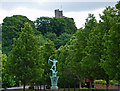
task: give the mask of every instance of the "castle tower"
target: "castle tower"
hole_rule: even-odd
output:
[[[61,9],[61,11],[58,9],[56,9],[55,12],[55,17],[58,18],[63,17],[63,11]]]

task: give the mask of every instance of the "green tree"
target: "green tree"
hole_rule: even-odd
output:
[[[83,65],[83,60],[86,55],[85,49],[87,45],[87,41],[89,37],[89,33],[90,34],[92,29],[94,28],[97,23],[95,18],[93,14],[89,14],[88,18],[86,19],[85,28],[83,29],[78,30],[75,35],[75,39],[73,39],[73,43],[70,44],[70,55],[69,55],[67,60],[69,60],[68,65],[70,68],[72,72],[73,74],[74,72],[74,76],[75,74],[80,83],[80,87],[81,87],[81,83],[83,78],[87,76],[85,75],[90,75],[84,70],[89,68],[84,68]],[[90,76],[89,77],[90,79]]]
[[[50,23],[52,18],[46,17],[39,17],[41,18],[37,18],[36,21],[34,21],[35,26],[37,30],[41,32],[42,35],[43,33],[43,35],[47,33],[48,32],[52,32],[52,27],[51,29]]]
[[[76,81],[77,81],[75,76],[72,72],[71,74],[71,70],[70,67],[67,65],[68,63],[67,59],[68,61],[67,57],[71,54],[69,54],[69,45],[64,45],[66,46],[62,46],[57,50],[56,55],[58,59],[58,63],[57,66],[58,70],[58,74],[60,77],[58,81],[60,87],[61,86],[62,87],[71,85],[72,86],[76,85]],[[64,82],[63,80],[64,78]]]
[[[39,17],[41,18],[36,18],[38,19],[34,22],[35,24],[36,29],[42,33],[43,35],[47,33],[47,32],[51,32],[56,34],[58,36],[62,34],[62,33],[66,33],[71,34],[75,33],[77,29],[73,20],[69,18],[55,18],[43,17]]]
[[[84,72],[82,70],[81,65],[81,61],[84,56],[85,56],[84,49],[86,45],[86,39],[85,41],[86,38],[84,34],[85,32],[85,30],[81,29],[77,31],[74,38],[72,39],[74,40],[70,40],[71,42],[69,46],[70,46],[69,54],[70,54],[67,58],[68,63],[68,67],[72,70],[71,71],[76,77],[79,82],[79,86],[80,84],[79,88],[81,88],[81,84],[83,77]]]
[[[119,58],[120,52],[120,45],[119,47],[120,43],[120,34],[119,36],[120,30],[119,32],[120,28],[120,25],[116,23],[114,23],[114,24],[108,32],[109,33],[105,35],[104,38],[105,41],[104,46],[105,47],[104,51],[104,55],[102,55],[102,60],[101,65],[109,76],[110,76],[111,79],[120,80],[120,76],[119,78],[120,72],[119,74],[120,70],[119,71],[120,67],[120,56]]]
[[[105,72],[103,68],[102,69],[100,65],[99,65],[101,61],[101,56],[103,53],[104,48],[103,44],[104,42],[103,37],[106,31],[103,31],[104,27],[103,27],[102,23],[98,23],[100,24],[96,24],[96,25],[91,31],[89,34],[89,36],[87,40],[87,44],[84,51],[86,55],[82,60],[81,65],[82,65],[82,69],[84,70],[85,73],[86,71],[85,76],[86,78],[97,79],[105,79],[107,82],[109,79],[109,78],[107,74]]]
[[[106,53],[104,53],[106,49],[109,46],[107,45],[106,47],[104,46],[106,41],[104,38],[105,35],[109,35],[109,30],[115,25],[118,20],[118,16],[117,18],[116,13],[117,11],[115,9],[115,8],[108,7],[103,11],[103,15],[101,16],[100,14],[100,17],[103,21],[95,24],[91,22],[91,23],[93,27],[91,30],[90,28],[91,32],[89,34],[87,41],[87,46],[86,44],[85,50],[86,56],[83,58],[82,63],[83,69],[86,73],[87,76],[97,79],[105,79],[107,83],[106,85],[108,86],[109,82],[109,76],[110,76],[106,71],[104,65],[102,69],[100,65],[99,65],[101,62],[102,57],[103,59],[103,55],[105,60],[107,58]],[[111,69],[109,66],[109,70]],[[114,46],[113,44],[112,46]],[[97,70],[99,71],[96,71]]]
[[[2,51],[0,49],[0,88],[2,88],[2,61],[1,63],[2,59]],[[1,44],[0,46],[1,48]]]
[[[58,37],[56,37],[58,38],[54,40],[55,46],[57,49],[61,46],[63,46],[69,41],[72,36],[72,34],[64,33],[63,33]]]
[[[52,28],[52,30],[55,34],[56,33],[57,36],[61,35],[63,33],[74,34],[75,33],[77,29],[75,25],[75,23],[72,19],[68,18],[64,17],[66,18],[54,18],[52,19],[50,24]]]
[[[7,65],[7,60],[8,60],[6,55],[4,53],[2,56],[2,87],[4,88],[11,87],[15,85],[15,81],[13,77],[14,76],[9,75],[6,70],[7,70],[7,66],[6,63]]]
[[[35,24],[36,29],[42,33],[40,34],[43,34],[45,38],[47,38],[54,42],[56,49],[58,49],[61,45],[65,45],[71,37],[73,33],[74,34],[75,33],[77,29],[73,20],[69,18],[55,18],[43,17],[39,17],[41,18],[36,18],[38,19],[34,22]]]
[[[43,72],[42,66],[43,64],[41,59],[40,58],[40,43],[39,38],[41,37],[34,36],[34,33],[31,26],[27,23],[25,23],[24,28],[21,29],[22,33],[21,31],[20,36],[18,39],[14,39],[13,48],[9,56],[8,57],[7,68],[10,74],[11,74],[17,79],[23,83],[24,85],[23,91],[25,91],[25,85],[29,82],[34,79],[35,80],[37,80],[42,76]],[[16,69],[18,70],[15,70]]]
[[[64,33],[63,33],[59,36],[58,37],[55,33],[49,32],[48,32],[43,36],[46,38],[54,42],[55,46],[56,50],[57,49],[61,46],[63,46],[69,41],[72,36],[72,34]]]
[[[55,54],[55,52],[54,43],[52,41],[48,40],[42,47],[41,45],[40,51],[41,59],[43,63],[42,69],[43,67],[44,71],[43,76],[44,77],[40,78],[40,82],[45,85],[45,84],[50,85],[50,78],[51,74],[50,67],[48,63],[48,60],[51,55]]]
[[[2,26],[2,52],[3,54],[7,54],[8,55],[12,48],[13,40],[13,38],[18,38],[21,31],[21,27],[22,29],[24,27],[24,23],[27,22],[31,25],[34,30],[35,30],[35,27],[33,22],[29,20],[26,16],[18,15],[14,15],[10,17],[6,17],[3,21]]]
[[[2,25],[0,23],[0,44],[2,44]]]
[[[118,75],[119,75],[119,66],[118,68],[119,62],[119,55],[118,57],[119,53],[119,38],[120,36],[117,34],[119,34],[119,30],[120,30],[118,17],[119,17],[117,12],[119,12],[119,10],[118,9],[114,9],[116,8],[114,7],[111,8],[110,6],[108,7],[104,10],[102,17],[101,15],[101,19],[103,20],[102,24],[103,22],[105,32],[103,38],[104,43],[103,41],[104,50],[103,53],[101,55],[101,67],[105,70],[106,74],[108,74],[110,78],[110,79],[114,79],[118,80],[120,79]],[[116,7],[118,5],[117,3]]]

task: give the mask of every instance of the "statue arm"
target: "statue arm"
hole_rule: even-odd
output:
[[[53,55],[51,55],[48,60],[49,67],[50,65],[49,61],[53,61],[50,59]]]
[[[49,61],[53,61],[50,59],[49,57]]]
[[[52,61],[50,58],[55,55],[51,55],[49,58],[49,61]]]

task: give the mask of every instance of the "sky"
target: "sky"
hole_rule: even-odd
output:
[[[89,13],[94,14],[98,22],[100,20],[99,15],[100,14],[102,14],[103,10],[108,6],[114,7],[118,0],[0,0],[0,24],[4,21],[2,20],[6,17],[9,17],[15,15],[23,15],[27,17],[29,19],[33,21],[34,21],[38,18],[43,16],[48,17],[55,17],[54,10],[57,9],[63,10],[63,15],[70,18],[74,18],[74,21],[78,29],[79,28],[84,27],[85,21],[85,20],[88,16]]]

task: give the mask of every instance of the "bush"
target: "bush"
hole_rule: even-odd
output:
[[[106,81],[104,80],[96,80],[96,83],[99,84],[105,85],[106,83]],[[110,79],[109,84],[113,85],[114,84],[119,82],[115,80],[111,80]]]
[[[96,83],[99,84],[105,85],[106,83],[106,81],[104,80],[96,80]]]
[[[109,83],[113,85],[116,83],[118,83],[118,81],[114,80],[110,80],[110,82]]]

